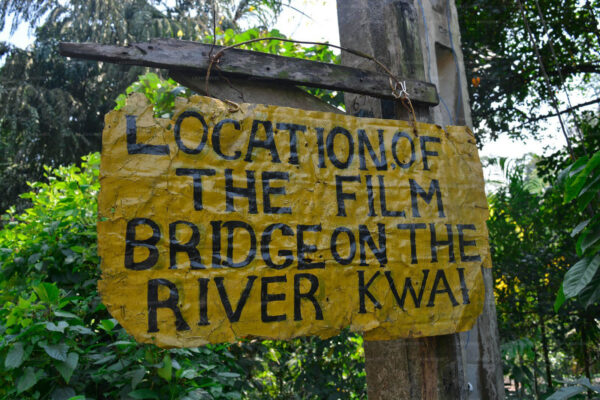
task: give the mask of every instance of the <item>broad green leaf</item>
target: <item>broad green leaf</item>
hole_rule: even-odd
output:
[[[576,236],[588,225],[591,220],[592,219],[587,219],[576,226],[571,233],[571,237],[575,237]]]
[[[157,369],[157,374],[168,382],[170,382],[172,377],[172,364],[171,359],[169,354],[166,354],[164,358],[163,357],[162,367]]]
[[[110,319],[100,320],[100,327],[107,332],[110,333],[116,325],[114,320]]]
[[[226,399],[235,400],[241,400],[242,398],[242,397],[241,393],[237,392],[229,392],[224,394],[224,398]]]
[[[74,325],[76,326],[71,326],[69,329],[72,331],[74,331],[80,334],[87,335],[92,335],[94,332],[90,329],[86,327],[79,325]]]
[[[579,294],[593,278],[600,265],[600,253],[594,257],[585,257],[579,261],[569,269],[565,275],[563,283],[563,290],[566,299],[571,298]]]
[[[106,369],[108,371],[115,372],[124,370],[130,363],[130,361],[126,360],[120,359]]]
[[[213,396],[212,396],[206,391],[202,389],[195,389],[194,391],[188,392],[186,396],[181,399],[182,400],[206,400],[213,399]]]
[[[24,372],[17,380],[16,384],[17,392],[21,393],[31,388],[37,383],[38,377],[32,367],[27,367]]]
[[[581,190],[577,200],[578,209],[580,212],[584,210],[592,200],[597,197],[598,192],[600,189],[600,173],[592,181],[592,182],[587,185]]]
[[[69,349],[69,346],[63,343],[53,345],[42,345],[42,346],[48,355],[53,358],[60,361],[67,361],[67,353]]]
[[[65,328],[69,326],[67,322],[63,321],[59,321],[57,325],[53,322],[47,322],[46,325],[46,329],[50,331],[52,331],[64,333]]]
[[[86,249],[84,247],[77,245],[70,247],[70,251],[71,250],[77,253],[81,253],[85,252]]]
[[[599,241],[600,241],[600,226],[595,225],[595,230],[594,230],[590,232],[585,235],[581,242],[581,250],[585,255],[585,253],[589,248],[593,246]]]
[[[146,370],[144,367],[140,367],[132,372],[131,375],[131,386],[132,390],[135,389],[138,384],[142,381],[144,376],[145,376]]]
[[[596,302],[600,301],[600,270],[591,282],[583,289],[579,295],[579,300],[587,307],[593,306]]]
[[[585,162],[585,167],[580,172],[575,172],[571,178],[567,180],[567,184],[565,190],[565,201],[568,202],[572,200],[578,196],[585,185],[587,181],[588,176],[593,169],[600,164],[600,152],[596,152],[592,157],[586,164]]]
[[[597,285],[596,285],[593,291],[588,299],[586,303],[586,307],[590,307],[600,301],[600,284],[599,284]]]
[[[77,367],[79,359],[79,355],[72,352],[68,354],[66,361],[57,363],[56,368],[59,372],[67,384],[68,384],[76,367]]]
[[[5,368],[10,369],[17,368],[21,365],[24,360],[24,353],[23,344],[20,342],[15,342],[11,347],[6,357],[4,365],[5,365]]]
[[[586,235],[585,234],[581,234],[577,240],[576,245],[576,252],[579,257],[581,257],[583,256],[583,252],[581,248],[581,244],[583,241]]]
[[[546,400],[563,400],[568,399],[574,396],[587,390],[585,387],[577,385],[579,386],[567,386],[560,389],[547,398]]]
[[[70,400],[74,397],[76,396],[76,392],[70,387],[58,387],[53,391],[51,396],[51,400]]]
[[[34,288],[34,290],[40,299],[44,302],[50,304],[56,303],[59,297],[59,289],[53,284],[44,282]]]
[[[185,370],[181,370],[183,371],[179,374],[178,374],[180,378],[189,379],[195,379],[198,375],[196,371],[192,369],[187,369]]]
[[[54,315],[58,317],[72,319],[78,319],[80,318],[76,315],[72,313],[60,310],[56,310],[55,312],[54,310]]]
[[[568,186],[574,175],[575,175],[583,169],[588,159],[587,157],[582,157],[577,159],[574,163],[566,167],[566,168],[559,172],[557,179],[557,183],[562,186],[563,185]],[[567,200],[564,201],[567,202]]]
[[[589,389],[595,392],[600,393],[600,386],[596,385],[593,385],[587,377],[583,377],[574,382],[577,384],[584,386]]]
[[[160,397],[158,393],[150,389],[139,389],[129,393],[128,396],[134,399],[153,399],[160,400]]]
[[[218,375],[225,378],[236,378],[240,377],[240,374],[231,372],[218,372],[217,375]]]
[[[554,304],[554,309],[556,313],[564,303],[566,300],[566,298],[563,289],[563,285],[561,284],[560,288],[558,293]]]

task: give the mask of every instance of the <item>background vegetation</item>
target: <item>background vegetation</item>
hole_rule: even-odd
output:
[[[100,63],[67,60],[57,54],[57,43],[62,40],[125,44],[158,36],[213,42],[210,1],[121,0],[27,1],[7,0],[0,5],[0,27],[12,17],[13,25],[25,22],[35,25],[35,43],[25,51],[0,42],[4,62],[0,72],[0,211],[7,210],[1,221],[0,240],[0,399],[109,399],[366,398],[362,337],[347,332],[326,341],[310,338],[282,342],[257,340],[194,349],[170,350],[135,344],[104,308],[97,294],[98,263],[95,225],[100,133],[105,112],[123,104],[126,93],[142,92],[153,102],[157,115],[168,114],[176,96],[190,96],[190,91],[149,71]],[[564,101],[564,93],[594,93],[598,88],[600,36],[597,17],[600,1],[542,0],[457,0],[477,137],[481,144],[504,135],[520,138],[563,135],[553,108],[573,110],[562,115],[570,146],[544,157],[532,155],[522,160],[492,160],[505,171],[505,179],[489,197],[491,214],[489,226],[493,254],[498,317],[508,397],[550,399],[597,396],[600,370],[600,219],[597,215],[600,185],[600,125],[598,109],[584,110]],[[281,33],[267,30],[287,2],[274,0],[217,0],[217,42],[229,44],[264,35],[277,36]],[[252,49],[337,63],[336,55],[322,46],[302,47],[287,43],[252,43]],[[339,95],[315,90],[316,94],[335,104],[341,101]],[[241,32],[240,23],[256,27]],[[545,133],[541,121],[553,123]],[[597,102],[592,95],[584,103]]]

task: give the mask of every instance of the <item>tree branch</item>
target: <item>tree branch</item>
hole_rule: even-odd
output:
[[[530,119],[529,122],[534,122],[539,120],[546,119],[552,117],[558,116],[559,113],[561,114],[569,112],[580,108],[598,103],[600,103],[600,98],[596,98],[596,99],[567,108],[561,111],[558,113],[550,113],[545,115]]]
[[[600,65],[596,64],[588,63],[583,64],[579,64],[575,65],[565,66],[555,71],[551,71],[551,75],[563,73],[561,74],[587,73],[600,73]]]

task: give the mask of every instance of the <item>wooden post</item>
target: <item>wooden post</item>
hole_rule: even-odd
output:
[[[470,124],[470,117],[455,6],[453,1],[429,0],[340,0],[337,5],[341,45],[370,54],[386,65],[394,74],[411,79],[430,81],[437,84],[443,108],[431,109],[425,105],[415,107],[418,120],[425,122]],[[476,326],[468,333],[407,340],[365,342],[366,367],[369,399],[502,399],[504,395],[491,270],[483,270],[486,287],[486,304]],[[407,111],[397,102],[347,93],[345,99],[347,112],[354,115],[401,119],[408,119]],[[375,67],[368,61],[342,52],[342,64],[374,71]]]

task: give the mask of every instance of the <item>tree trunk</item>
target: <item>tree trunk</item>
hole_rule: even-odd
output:
[[[587,331],[586,333],[587,325],[586,316],[582,314],[582,320],[581,341],[582,349],[584,364],[584,372],[586,377],[591,381],[592,378],[591,374],[589,356],[589,350],[587,344]],[[587,399],[591,399],[593,394],[588,388],[587,395]]]
[[[545,321],[541,312],[539,315],[541,334],[543,354],[544,358],[546,374],[546,379],[549,391],[553,391],[553,386],[551,372],[551,366],[549,358],[549,349],[547,336],[546,334]]]
[[[429,400],[456,399],[504,399],[504,393],[493,291],[492,270],[482,268],[486,290],[486,304],[477,324],[470,332],[419,339],[365,342],[367,381],[369,399],[425,399]],[[445,2],[422,0],[417,3],[412,0],[338,0],[337,5],[341,45],[372,55],[402,79],[429,80],[438,85],[438,91],[450,94],[458,100],[450,105],[451,109],[456,109],[456,123],[469,124],[470,117],[467,91],[454,1]],[[346,111],[351,115],[409,120],[409,115],[400,103],[387,100],[383,101],[365,96],[345,94]],[[415,106],[417,121],[447,124],[439,107],[432,108]],[[372,62],[342,52],[342,64],[365,69],[376,70]],[[448,34],[450,27],[454,35]],[[427,51],[426,58],[423,49]]]
[[[538,378],[537,371],[538,367],[537,358],[537,350],[535,346],[535,344],[533,348],[533,353],[534,357],[533,359],[534,371],[533,369],[534,375],[534,390],[536,399],[540,399],[539,389],[538,384]]]

